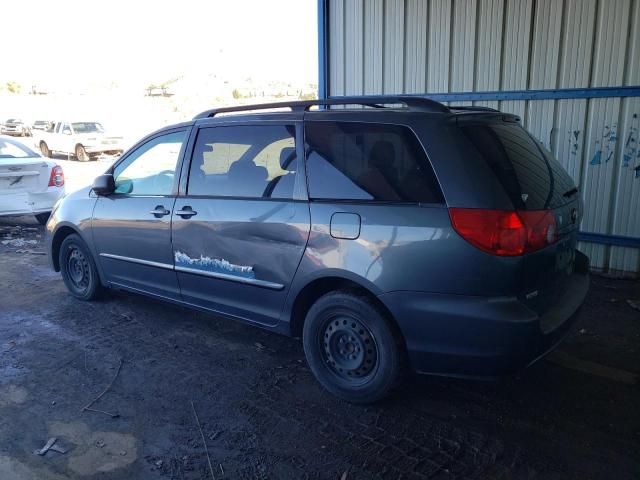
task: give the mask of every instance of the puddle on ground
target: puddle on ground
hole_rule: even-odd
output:
[[[133,435],[114,432],[91,431],[87,425],[81,422],[49,422],[48,427],[50,436],[58,437],[64,446],[71,449],[69,453],[68,468],[79,475],[90,475],[107,472],[128,466],[136,460],[137,456],[136,440]]]
[[[0,407],[3,407],[21,404],[25,402],[28,396],[28,392],[25,388],[10,384],[0,387]]]

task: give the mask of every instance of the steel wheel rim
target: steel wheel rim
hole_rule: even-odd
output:
[[[84,254],[77,248],[72,248],[67,258],[67,272],[69,280],[75,289],[81,292],[88,289],[91,279],[91,272],[89,264]]]
[[[319,342],[324,364],[333,375],[343,381],[353,385],[361,385],[367,383],[375,373],[378,366],[379,351],[375,338],[367,327],[359,320],[348,314],[340,313],[327,319],[320,330]]]

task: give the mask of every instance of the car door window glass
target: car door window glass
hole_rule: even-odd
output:
[[[135,195],[168,195],[172,193],[176,168],[180,151],[186,135],[186,131],[180,131],[157,137],[149,141],[140,147],[114,168],[115,193]]]
[[[292,198],[293,194],[297,164],[295,145],[295,126],[225,126],[201,129],[197,138],[190,169],[188,195],[197,195],[260,198]]]
[[[424,203],[443,203],[443,197],[431,165],[422,147],[411,130],[405,126],[348,122],[308,122],[305,126],[305,136],[307,156],[309,193],[312,199],[328,199],[369,201]]]

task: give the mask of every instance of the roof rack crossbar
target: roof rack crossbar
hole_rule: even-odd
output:
[[[307,111],[314,106],[349,105],[357,105],[366,106],[374,108],[384,108],[383,104],[403,104],[409,109],[421,111],[446,113],[450,111],[448,107],[441,103],[425,97],[404,95],[391,96],[383,95],[381,96],[354,96],[332,97],[328,99],[282,102],[247,105],[243,105],[231,107],[223,107],[205,111],[195,116],[194,120],[214,117],[218,114],[223,113],[250,111],[284,108],[289,108],[293,111]]]

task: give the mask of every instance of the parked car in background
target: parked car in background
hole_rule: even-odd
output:
[[[424,97],[380,97],[344,98],[209,110],[188,122],[167,127],[146,137],[118,160],[90,186],[61,200],[47,225],[47,245],[53,268],[60,271],[70,293],[83,301],[96,298],[104,287],[122,289],[209,311],[303,339],[304,350],[311,370],[326,389],[348,401],[364,403],[380,399],[397,384],[407,363],[418,372],[443,375],[489,377],[516,372],[543,356],[560,342],[577,316],[589,287],[588,258],[576,249],[583,204],[575,184],[556,159],[521,126],[516,116],[487,108],[447,106]],[[286,107],[292,111],[220,115],[228,112]],[[313,110],[316,105],[339,105],[347,108]]]
[[[37,152],[15,139],[5,136],[0,136],[0,216],[27,215],[34,214],[39,223],[45,224],[55,203],[64,196],[64,174],[61,166],[57,165],[54,161],[44,158]]]
[[[31,127],[32,131],[35,130],[44,130],[48,129],[53,122],[52,122],[45,120],[36,120],[32,125]]]
[[[31,130],[29,126],[23,120],[15,118],[9,118],[0,128],[0,134],[16,136],[22,136],[22,137],[31,135]]]
[[[110,135],[106,133],[103,127],[99,122],[92,121],[72,122],[58,121],[53,123],[45,130],[36,132],[33,143],[38,146],[45,157],[51,157],[54,152],[74,156],[81,161],[88,161],[102,153],[114,155],[121,154],[123,150],[122,143],[124,137]]]

